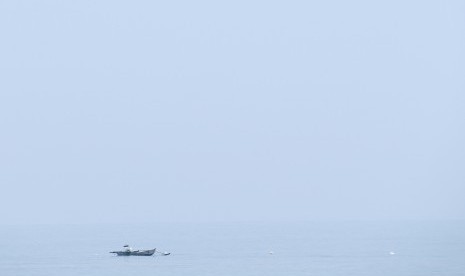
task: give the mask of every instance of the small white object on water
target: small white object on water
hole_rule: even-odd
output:
[[[270,251],[269,254],[272,255],[275,253],[272,251]]]
[[[391,255],[395,255],[396,253],[392,251],[390,251],[389,254]]]

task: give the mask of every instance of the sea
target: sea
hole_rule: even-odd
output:
[[[314,221],[310,222],[174,223],[57,225],[5,225],[0,227],[0,276],[78,276],[133,275],[202,276],[291,275],[342,276],[413,276],[442,275],[446,276],[465,275],[465,221]],[[156,249],[160,252],[170,252],[168,257],[158,253],[150,257],[134,256],[118,257],[108,252],[121,249],[125,243],[136,249]]]

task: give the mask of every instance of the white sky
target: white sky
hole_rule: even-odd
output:
[[[0,1],[0,217],[3,223],[52,223],[265,220],[355,219],[465,219],[465,1],[129,1]]]

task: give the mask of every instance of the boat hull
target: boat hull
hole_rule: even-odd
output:
[[[127,251],[115,251],[109,253],[114,253],[118,255],[116,256],[151,256],[155,253],[156,249],[153,249],[149,250],[145,250]]]

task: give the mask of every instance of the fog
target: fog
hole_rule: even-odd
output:
[[[1,1],[0,7],[0,215],[2,224],[127,222],[136,223],[224,221],[379,220],[384,219],[465,219],[465,1],[111,1]]]

